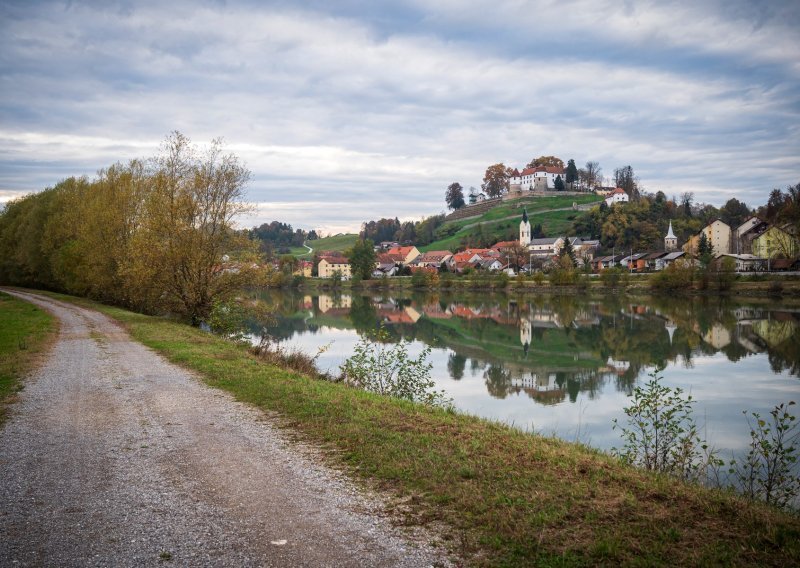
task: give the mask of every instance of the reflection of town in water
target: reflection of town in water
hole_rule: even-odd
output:
[[[768,304],[738,304],[707,298],[638,298],[608,297],[592,299],[569,296],[522,298],[500,295],[475,295],[417,294],[406,297],[370,296],[339,294],[301,295],[271,292],[261,296],[278,315],[277,324],[268,330],[276,337],[287,339],[298,333],[317,333],[325,328],[354,329],[363,334],[383,324],[394,338],[420,341],[436,349],[448,349],[447,374],[454,380],[460,380],[467,374],[482,377],[491,396],[497,398],[523,393],[542,404],[553,404],[568,400],[575,402],[580,392],[592,399],[610,382],[619,390],[630,394],[640,375],[669,364],[691,368],[695,357],[720,353],[733,363],[757,353],[767,353],[772,372],[784,371],[800,377],[800,307],[775,309]]]

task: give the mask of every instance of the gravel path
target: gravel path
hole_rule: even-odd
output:
[[[448,565],[443,552],[424,543],[424,536],[408,537],[392,529],[377,497],[366,497],[340,474],[321,465],[313,450],[288,440],[263,413],[235,401],[226,394],[203,385],[187,371],[173,365],[131,339],[118,325],[97,312],[31,294],[7,291],[51,311],[62,323],[60,335],[47,363],[29,379],[0,436],[0,566],[419,566]]]

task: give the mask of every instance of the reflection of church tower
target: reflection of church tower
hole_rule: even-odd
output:
[[[520,235],[519,240],[521,246],[528,246],[531,241],[531,226],[527,214],[526,208],[524,208],[523,216],[520,225],[519,233]]]
[[[674,235],[671,220],[670,221],[668,232],[664,239],[664,243],[665,251],[668,252],[677,251],[677,237]]]
[[[676,331],[677,327],[673,321],[669,319],[665,325],[665,329],[668,331],[669,337],[670,345],[672,345],[674,332]]]
[[[520,318],[520,341],[523,347],[526,356],[531,342],[532,336],[532,325],[529,319],[525,318]]]

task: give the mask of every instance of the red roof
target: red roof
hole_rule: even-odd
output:
[[[320,258],[320,261],[324,260],[331,264],[349,264],[349,260],[347,258],[343,257],[324,256]]]
[[[397,247],[391,248],[388,252],[388,254],[397,254],[401,255],[405,258],[415,247],[411,246],[407,246],[403,247]]]
[[[519,241],[502,241],[493,245],[492,249],[496,249],[511,248],[516,246],[519,245]]]
[[[615,189],[607,194],[607,196],[611,196],[617,194],[626,194],[626,192],[621,188],[615,188]]]
[[[549,166],[539,166],[534,168],[526,168],[521,172],[520,176],[532,175],[532,174],[544,172],[549,174],[564,175],[565,173],[564,168],[555,167]]]

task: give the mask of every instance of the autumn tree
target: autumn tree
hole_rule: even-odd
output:
[[[504,164],[500,163],[488,167],[485,173],[481,187],[484,192],[490,197],[497,197],[508,191],[509,185],[509,171]]]
[[[460,208],[465,205],[463,190],[462,186],[457,181],[448,186],[445,197],[448,208],[455,210]]]
[[[533,168],[543,166],[547,167],[551,167],[564,168],[564,162],[560,159],[554,156],[542,156],[533,159],[525,166],[528,168]]]
[[[216,140],[204,151],[199,151],[182,133],[174,132],[165,142],[161,154],[152,161],[151,186],[144,202],[144,222],[133,238],[131,272],[137,284],[161,291],[165,306],[183,313],[197,326],[208,314],[214,300],[225,296],[240,287],[251,276],[247,254],[253,251],[248,240],[232,228],[234,219],[251,209],[243,202],[245,189],[251,174],[233,154],[224,154],[221,140]],[[234,270],[226,270],[223,265],[225,254],[230,258],[237,253],[242,253],[239,265]]]

